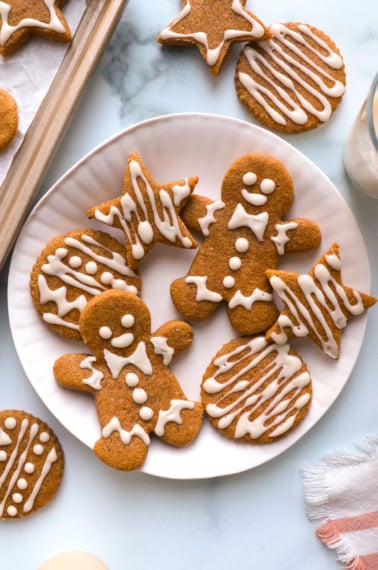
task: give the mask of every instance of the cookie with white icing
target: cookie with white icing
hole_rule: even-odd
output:
[[[87,302],[94,296],[108,289],[121,289],[139,296],[141,289],[141,280],[137,273],[127,266],[125,247],[109,234],[98,230],[84,229],[69,232],[55,237],[47,244],[38,257],[31,272],[30,287],[33,302],[44,323],[57,333],[76,340],[81,340],[79,329],[79,317]]]
[[[274,290],[284,306],[277,320],[267,332],[266,338],[279,344],[284,344],[291,338],[297,337],[301,338],[309,336],[314,343],[329,357],[335,359],[339,358],[342,334],[350,318],[359,316],[376,303],[377,299],[367,294],[345,285],[342,280],[342,267],[338,243],[333,245],[330,249],[323,254],[307,274],[302,274],[286,271],[271,270],[266,273]]]
[[[246,0],[183,0],[181,13],[159,34],[158,42],[164,45],[196,46],[207,65],[213,75],[218,75],[233,42],[243,42],[271,37],[268,30],[259,18],[245,8]]]
[[[94,446],[95,453],[104,463],[114,468],[127,471],[141,467],[145,461],[153,434],[172,445],[181,446],[188,444],[197,436],[202,423],[203,409],[200,403],[188,399],[168,366],[175,355],[190,345],[192,341],[192,327],[181,321],[168,321],[152,334],[150,310],[141,299],[125,291],[111,290],[94,297],[86,306],[80,317],[80,332],[91,353],[86,355],[81,353],[63,355],[54,364],[54,374],[59,384],[65,388],[89,392],[94,396],[101,429],[101,436]]]
[[[239,98],[251,114],[259,121],[271,129],[288,133],[299,132],[315,128],[329,120],[341,101],[345,90],[346,80],[345,65],[341,54],[333,40],[322,31],[308,24],[290,22],[273,24],[269,28],[272,35],[271,39],[246,45],[239,56],[235,76],[236,91]]]
[[[62,479],[64,467],[64,454],[56,435],[46,423],[30,414],[19,410],[0,411],[0,519],[17,519],[29,515],[50,502],[58,490]]]
[[[225,345],[212,360],[203,377],[201,395],[207,417],[216,429],[222,434],[235,440],[258,444],[275,442],[293,431],[307,415],[312,400],[312,383],[310,374],[304,362],[288,344],[280,346],[269,342],[262,336],[236,338]]]
[[[294,197],[294,188],[290,174],[282,163],[272,156],[263,154],[251,154],[240,157],[231,165],[222,182],[221,199],[215,202],[200,196],[193,195],[182,213],[183,220],[194,229],[201,232],[204,239],[186,275],[171,283],[171,297],[177,309],[188,319],[201,320],[208,318],[224,301],[232,327],[241,334],[254,334],[266,330],[278,316],[270,284],[264,271],[277,267],[279,257],[287,252],[307,251],[317,247],[320,241],[320,231],[318,225],[310,220],[299,218],[284,221]]]
[[[69,26],[60,9],[66,2],[66,0],[8,0],[5,2],[0,2],[0,55],[7,56],[14,52],[28,40],[31,36],[36,35],[56,41],[63,42],[69,42],[72,38]]]

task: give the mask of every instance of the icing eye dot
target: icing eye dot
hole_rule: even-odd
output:
[[[15,503],[21,503],[23,499],[23,496],[19,493],[13,493],[12,498]]]
[[[127,373],[125,378],[126,384],[130,387],[136,387],[139,382],[139,380],[137,374],[130,372],[131,373]]]
[[[265,179],[261,181],[260,187],[261,191],[266,195],[268,195],[272,193],[275,189],[275,183],[273,180],[269,179]]]
[[[132,395],[134,402],[138,404],[142,404],[146,402],[148,398],[145,390],[139,388],[135,388]]]
[[[101,274],[100,279],[101,283],[102,283],[105,285],[109,285],[111,284],[113,280],[113,276],[111,272],[106,271]]]
[[[135,322],[135,318],[134,316],[130,314],[125,314],[121,319],[121,323],[123,327],[128,328],[132,327],[133,326]]]
[[[97,271],[98,267],[97,264],[93,261],[91,261],[87,263],[85,267],[87,273],[91,275],[94,275]]]
[[[235,249],[240,253],[242,253],[248,251],[249,247],[249,243],[247,239],[245,238],[238,238],[235,243]]]
[[[20,490],[24,490],[26,489],[28,485],[27,481],[23,478],[20,478],[17,482],[17,486]]]
[[[39,440],[43,443],[49,442],[50,436],[47,432],[41,432],[41,434],[39,436]]]
[[[35,455],[42,455],[44,450],[43,446],[39,444],[35,444],[33,448],[33,451]]]
[[[140,418],[146,421],[151,420],[154,414],[153,410],[149,407],[148,406],[144,406],[140,409],[139,414]]]
[[[79,268],[82,264],[82,259],[78,256],[72,256],[69,260],[68,264],[69,262],[70,267],[75,268]]]
[[[255,173],[251,172],[247,172],[243,177],[243,184],[250,186],[251,185],[255,184],[257,180],[257,177]]]
[[[99,330],[99,336],[104,339],[108,339],[112,337],[112,331],[109,327],[105,326],[101,326]]]
[[[0,451],[0,461],[3,462],[7,460],[7,453],[4,451]]]
[[[16,419],[12,417],[8,417],[4,422],[4,425],[7,429],[12,430],[16,428],[17,423]]]
[[[24,467],[24,471],[29,474],[31,474],[35,471],[35,467],[33,463],[29,462],[27,462]]]

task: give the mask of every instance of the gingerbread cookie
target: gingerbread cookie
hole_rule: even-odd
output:
[[[307,24],[289,22],[274,24],[269,28],[272,35],[272,39],[247,45],[242,51],[238,60],[235,77],[237,95],[250,113],[266,126],[272,129],[288,133],[299,132],[317,127],[329,119],[340,103],[345,89],[346,77],[343,59],[333,40],[320,30]]]
[[[182,0],[183,8],[178,17],[161,32],[157,41],[162,44],[190,46],[196,45],[213,75],[218,75],[232,43],[267,38],[271,36],[262,22],[255,15],[245,8],[246,0],[196,0]]]
[[[152,334],[150,312],[141,299],[125,291],[111,290],[94,297],[86,306],[80,317],[80,333],[93,354],[66,354],[57,360],[54,367],[54,374],[59,384],[67,388],[90,392],[94,395],[101,428],[101,436],[94,446],[95,453],[102,461],[111,467],[127,471],[141,467],[145,460],[150,444],[150,434],[154,433],[166,442],[178,446],[186,445],[195,438],[201,426],[203,413],[201,404],[187,399],[175,377],[168,367],[173,357],[192,343],[192,328],[182,321],[169,321]]]
[[[64,467],[64,455],[58,439],[50,428],[41,420],[23,411],[16,410],[0,411],[0,518],[7,519],[11,518],[16,519],[31,514],[48,503],[56,493],[60,485]]]
[[[71,33],[68,25],[60,9],[67,0],[5,0],[0,3],[0,54],[4,56],[10,55],[28,40],[33,35],[37,35],[57,41],[64,42],[69,42],[72,38]]]
[[[18,107],[16,101],[8,91],[0,89],[0,152],[5,149],[14,138],[16,136],[18,128]]]
[[[141,289],[141,281],[139,276],[127,266],[125,249],[117,240],[108,234],[101,231],[85,229],[72,231],[56,237],[49,242],[38,257],[31,273],[30,286],[33,303],[45,323],[53,330],[59,334],[77,340],[81,340],[79,329],[79,317],[89,299],[107,289],[122,289],[138,295]]]
[[[312,396],[312,383],[309,371],[303,361],[288,344],[281,346],[268,342],[261,336],[235,339],[223,346],[211,362],[203,377],[202,386],[202,400],[208,419],[220,433],[235,440],[256,443],[271,443],[290,433],[304,418],[308,412]]]
[[[330,357],[335,359],[339,358],[342,331],[346,327],[349,317],[357,316],[376,303],[376,298],[351,288],[342,283],[341,270],[341,263],[338,244],[334,244],[317,262],[311,269],[308,274],[299,274],[286,271],[267,271],[267,275],[274,290],[285,305],[277,320],[267,333],[266,338],[280,344],[286,343],[289,338],[309,336],[317,346],[321,349]]]
[[[205,238],[186,276],[175,280],[171,285],[171,295],[176,308],[187,318],[197,320],[205,319],[213,313],[222,301],[226,302],[231,325],[241,334],[254,334],[265,330],[276,320],[277,312],[269,282],[265,274],[266,269],[277,267],[278,258],[286,252],[306,251],[318,246],[321,232],[315,223],[301,218],[283,221],[283,217],[288,211],[294,196],[294,190],[291,177],[281,162],[271,156],[262,154],[252,154],[240,157],[229,167],[222,184],[222,200],[214,203],[201,197],[193,196],[183,214],[183,220],[190,224],[197,220],[194,227],[201,230]]]
[[[135,269],[157,242],[177,247],[192,248],[198,246],[180,218],[179,213],[184,206],[198,181],[197,176],[161,185],[155,182],[137,153],[132,153],[129,157],[124,180],[122,196],[89,209],[87,213],[90,218],[94,218],[99,221],[123,231],[125,235],[128,265]]]

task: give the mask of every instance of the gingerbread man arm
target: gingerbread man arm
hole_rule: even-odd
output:
[[[209,233],[209,226],[216,221],[215,216],[217,210],[224,208],[224,203],[220,201],[214,201],[206,197],[199,195],[191,195],[189,198],[187,203],[181,212],[181,217],[187,227],[194,231],[196,231],[206,237]]]
[[[168,365],[174,356],[186,348],[192,343],[193,337],[193,330],[191,326],[183,321],[175,320],[171,320],[160,326],[157,330],[151,337],[151,342],[154,348],[155,353],[162,356],[164,365]]]
[[[314,249],[319,246],[321,239],[321,234],[319,226],[313,221],[303,218],[295,218],[290,220],[277,223],[275,227],[276,233],[271,236],[271,240],[275,243],[279,255],[283,255],[285,253],[307,251]]]
[[[95,361],[95,357],[87,354],[78,353],[63,355],[56,360],[54,364],[53,370],[55,378],[59,385],[65,388],[80,391],[91,392],[95,392],[101,388],[101,381],[103,377],[103,373],[99,369],[94,366]]]

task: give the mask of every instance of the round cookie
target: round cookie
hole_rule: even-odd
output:
[[[40,565],[37,570],[64,570],[68,568],[71,570],[108,570],[108,567],[100,560],[92,554],[82,551],[69,551],[57,555]]]
[[[24,517],[36,511],[48,503],[56,493],[60,485],[64,467],[64,456],[59,441],[49,426],[39,419],[23,411],[15,410],[0,411],[0,519],[15,519]]]
[[[4,150],[15,137],[18,129],[18,108],[17,103],[10,93],[6,90],[0,89],[0,151]]]
[[[312,394],[312,383],[310,374],[304,362],[288,344],[281,346],[268,342],[261,336],[236,338],[223,346],[213,359],[204,374],[201,389],[202,400],[207,416],[216,429],[224,435],[235,440],[253,443],[271,443],[290,433],[306,416],[311,402]]]
[[[96,295],[108,289],[121,289],[137,295],[141,293],[141,278],[127,266],[125,248],[112,236],[102,231],[85,229],[87,230],[74,230],[56,237],[49,242],[38,257],[31,273],[30,286],[33,303],[45,323],[53,330],[59,334],[77,340],[81,340],[79,329],[79,317],[87,302]]]
[[[331,38],[322,31],[308,24],[289,22],[270,25],[272,38],[266,41],[251,43],[245,46],[239,56],[235,76],[236,91],[239,98],[251,114],[262,123],[271,129],[288,133],[299,132],[315,128],[328,120],[339,105],[345,90],[346,78],[344,62],[339,50]]]

